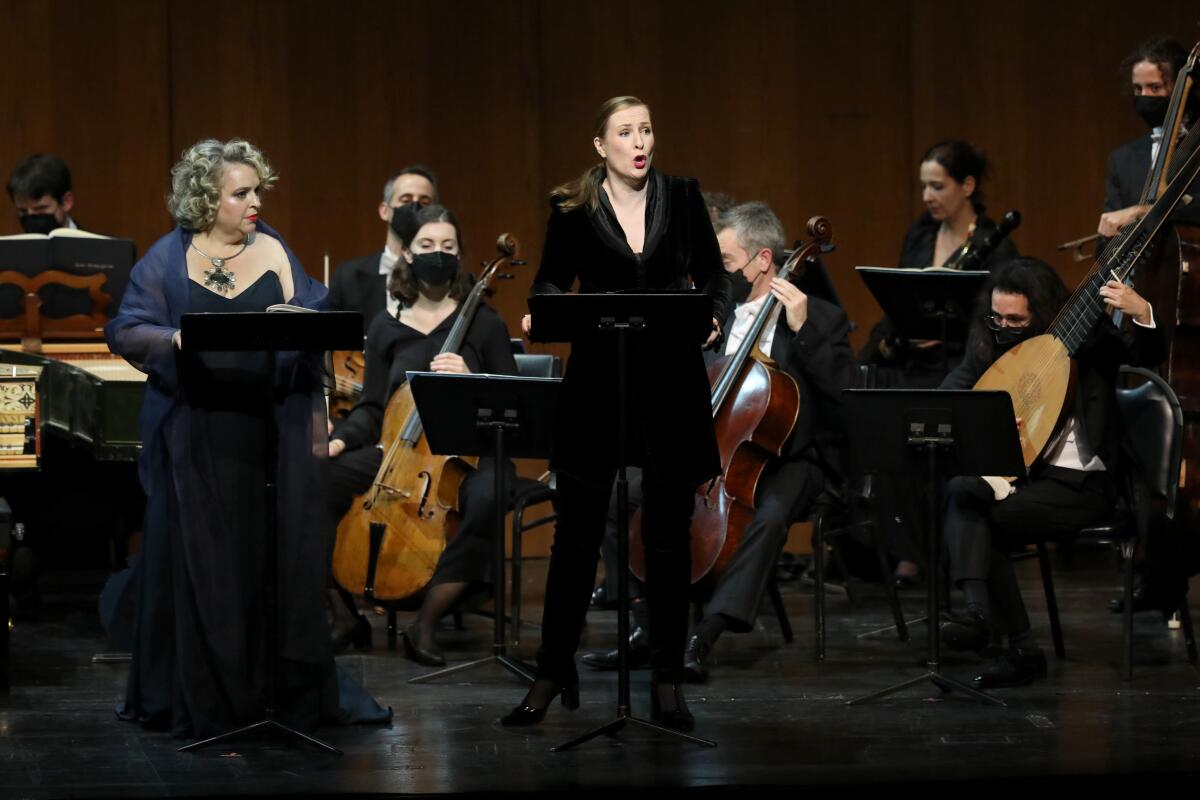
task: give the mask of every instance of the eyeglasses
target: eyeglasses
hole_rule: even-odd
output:
[[[1032,318],[1013,315],[1002,315],[994,313],[984,314],[984,321],[990,329],[996,331],[1006,328],[1025,328],[1032,322]]]

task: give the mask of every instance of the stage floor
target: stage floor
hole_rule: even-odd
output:
[[[40,619],[20,624],[13,633],[12,690],[0,699],[0,797],[215,796],[384,793],[470,793],[564,789],[774,787],[835,783],[978,781],[1021,788],[1037,775],[1098,785],[1195,772],[1200,764],[1200,675],[1187,663],[1182,637],[1151,612],[1136,615],[1134,681],[1124,684],[1117,675],[1121,617],[1106,610],[1120,581],[1104,553],[1077,553],[1073,569],[1057,571],[1068,658],[1054,660],[1035,564],[1019,566],[1034,628],[1050,658],[1050,677],[1027,688],[996,691],[1008,708],[986,707],[958,693],[943,696],[931,683],[863,707],[846,707],[846,700],[919,674],[925,628],[916,625],[908,645],[890,635],[862,638],[860,634],[890,623],[880,586],[862,586],[851,609],[842,594],[829,595],[829,656],[824,664],[813,663],[812,587],[799,581],[781,585],[797,641],[784,644],[773,615],[765,614],[752,634],[724,636],[717,645],[709,684],[688,688],[699,735],[718,741],[717,749],[702,748],[630,727],[614,738],[598,738],[568,753],[550,753],[549,748],[614,716],[616,676],[582,670],[582,707],[573,714],[556,705],[541,726],[510,731],[496,721],[523,697],[524,684],[494,664],[437,684],[409,685],[405,681],[427,671],[385,648],[382,617],[374,617],[376,648],[339,657],[339,663],[396,712],[388,728],[323,728],[318,734],[345,751],[341,758],[299,746],[252,740],[185,756],[175,752],[179,742],[114,718],[113,707],[121,695],[127,664],[92,664],[92,654],[107,649],[94,610],[100,575],[60,574],[45,577]],[[463,631],[443,630],[440,639],[451,664],[487,654],[492,621],[467,614]],[[615,637],[615,611],[592,611],[584,647],[611,647]],[[532,561],[527,570],[526,616],[538,619],[545,561]],[[633,673],[633,711],[648,716],[648,671]],[[972,675],[972,659],[947,654],[944,672],[966,680]],[[519,653],[531,659],[538,631],[525,629]],[[911,592],[904,604],[910,618],[921,614],[923,594]]]

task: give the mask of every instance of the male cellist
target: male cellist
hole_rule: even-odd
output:
[[[723,211],[715,224],[723,264],[732,277],[735,308],[721,327],[727,332],[720,354],[735,353],[770,295],[780,301],[758,341],[759,350],[797,382],[801,393],[798,419],[781,455],[767,465],[756,493],[755,515],[718,579],[701,621],[695,626],[685,655],[685,677],[690,683],[707,681],[711,649],[724,631],[749,632],[793,522],[804,518],[830,473],[836,471],[843,458],[846,435],[841,391],[851,385],[856,368],[848,337],[849,323],[843,310],[831,302],[806,294],[789,281],[777,278],[777,261],[782,259],[786,239],[782,223],[764,202],[748,202]],[[585,654],[583,662],[596,669],[616,668],[617,652]],[[637,632],[630,638],[635,662],[639,660]]]

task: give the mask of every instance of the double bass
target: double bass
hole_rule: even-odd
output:
[[[719,573],[740,544],[742,535],[755,514],[755,492],[769,459],[780,456],[799,418],[800,392],[796,381],[788,374],[765,363],[769,360],[758,348],[758,342],[767,324],[773,322],[779,302],[769,294],[736,352],[715,360],[709,367],[710,401],[722,467],[721,475],[697,489],[691,523],[691,582],[696,583],[713,570]],[[832,226],[826,218],[818,216],[808,220],[807,231],[812,240],[797,247],[776,274],[785,280],[802,276],[804,263],[814,258],[832,238]],[[641,543],[641,516],[639,511],[630,523],[630,569],[644,580],[644,549]]]
[[[473,459],[431,454],[409,385],[405,383],[394,392],[385,409],[380,446],[385,454],[369,489],[355,500],[339,524],[333,557],[333,576],[340,586],[349,592],[366,596],[371,601],[397,601],[414,595],[426,586],[447,543],[457,529],[459,488],[476,463]],[[461,348],[479,306],[492,281],[498,277],[510,277],[499,272],[505,264],[517,265],[518,242],[509,234],[502,234],[497,241],[498,256],[486,264],[480,277],[461,304],[458,316],[439,353],[456,353]]]

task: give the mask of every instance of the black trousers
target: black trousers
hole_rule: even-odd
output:
[[[1103,522],[1110,517],[1115,502],[1111,478],[1106,471],[1089,473],[1047,466],[1032,480],[1019,485],[1016,493],[996,502],[992,488],[979,477],[956,477],[947,486],[944,538],[952,579],[958,584],[965,580],[984,580],[988,584],[993,630],[1002,634],[1018,634],[1029,630],[1030,624],[1009,555],[1015,547],[1063,538],[1085,527]]]
[[[576,682],[577,676],[574,660],[596,573],[614,476],[599,486],[560,472],[557,477],[557,519],[546,585],[542,640],[537,656],[539,676],[563,685]],[[689,530],[694,501],[694,487],[663,486],[647,469],[643,475],[642,528],[646,568],[645,595],[650,624],[651,662],[656,680],[677,683],[683,680],[682,664],[687,635],[691,561]]]

